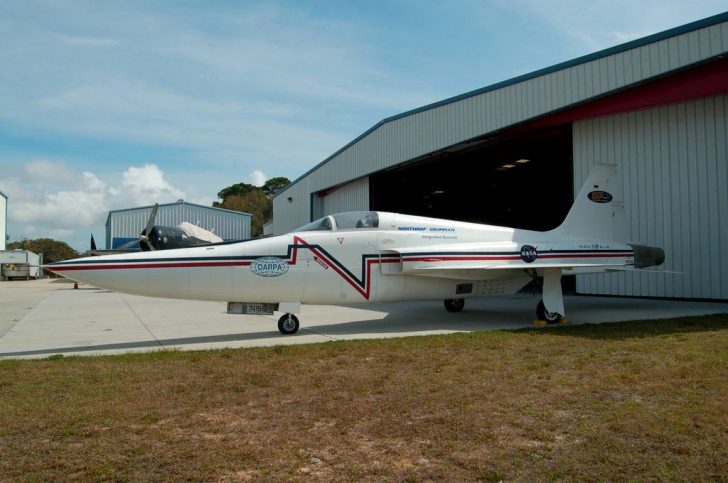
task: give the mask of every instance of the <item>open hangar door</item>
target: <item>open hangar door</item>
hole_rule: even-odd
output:
[[[566,124],[535,132],[504,135],[476,141],[441,152],[433,153],[426,158],[370,175],[370,209],[376,210],[535,230],[547,230],[557,227],[564,219],[573,201],[572,124]]]

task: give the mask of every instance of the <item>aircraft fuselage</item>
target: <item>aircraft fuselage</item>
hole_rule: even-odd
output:
[[[632,246],[620,243],[565,239],[554,234],[394,214],[379,213],[382,223],[378,228],[358,228],[323,231],[304,231],[238,243],[151,252],[92,257],[54,264],[50,269],[72,279],[106,289],[148,296],[186,299],[275,303],[293,301],[309,304],[344,304],[423,299],[443,299],[514,293],[545,268],[556,264],[589,267],[600,265],[625,266],[635,262]]]

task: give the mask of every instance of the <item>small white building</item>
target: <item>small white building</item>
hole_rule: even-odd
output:
[[[37,279],[42,277],[43,272],[41,266],[43,263],[43,256],[27,250],[19,250],[0,250],[0,279],[4,280],[19,279],[28,279],[32,278]]]

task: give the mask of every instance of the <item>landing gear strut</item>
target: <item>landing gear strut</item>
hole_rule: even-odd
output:
[[[278,328],[281,333],[285,335],[290,335],[294,334],[298,331],[299,327],[299,321],[297,317],[293,314],[287,313],[280,317],[278,321]]]
[[[544,304],[543,300],[540,300],[537,306],[536,312],[537,314],[537,319],[547,322],[549,324],[556,324],[560,322],[562,318],[562,315],[556,312],[548,312]]]
[[[447,311],[453,313],[462,311],[465,303],[464,299],[445,299],[444,302],[444,306]]]

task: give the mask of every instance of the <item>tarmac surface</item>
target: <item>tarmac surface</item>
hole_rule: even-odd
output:
[[[355,306],[328,306],[306,305],[298,315],[302,327],[294,336],[282,336],[277,329],[278,312],[272,316],[236,315],[226,314],[226,303],[161,299],[127,295],[83,285],[74,290],[72,282],[64,279],[39,280],[0,282],[0,358],[44,358],[55,354],[74,355],[93,355],[169,349],[193,350],[309,343],[353,339],[396,337],[532,327],[538,297],[528,294],[467,300],[464,312],[452,314],[445,311],[441,301],[409,302]],[[570,324],[611,322],[721,313],[728,313],[728,302],[695,302],[583,296],[568,296],[564,299]]]

